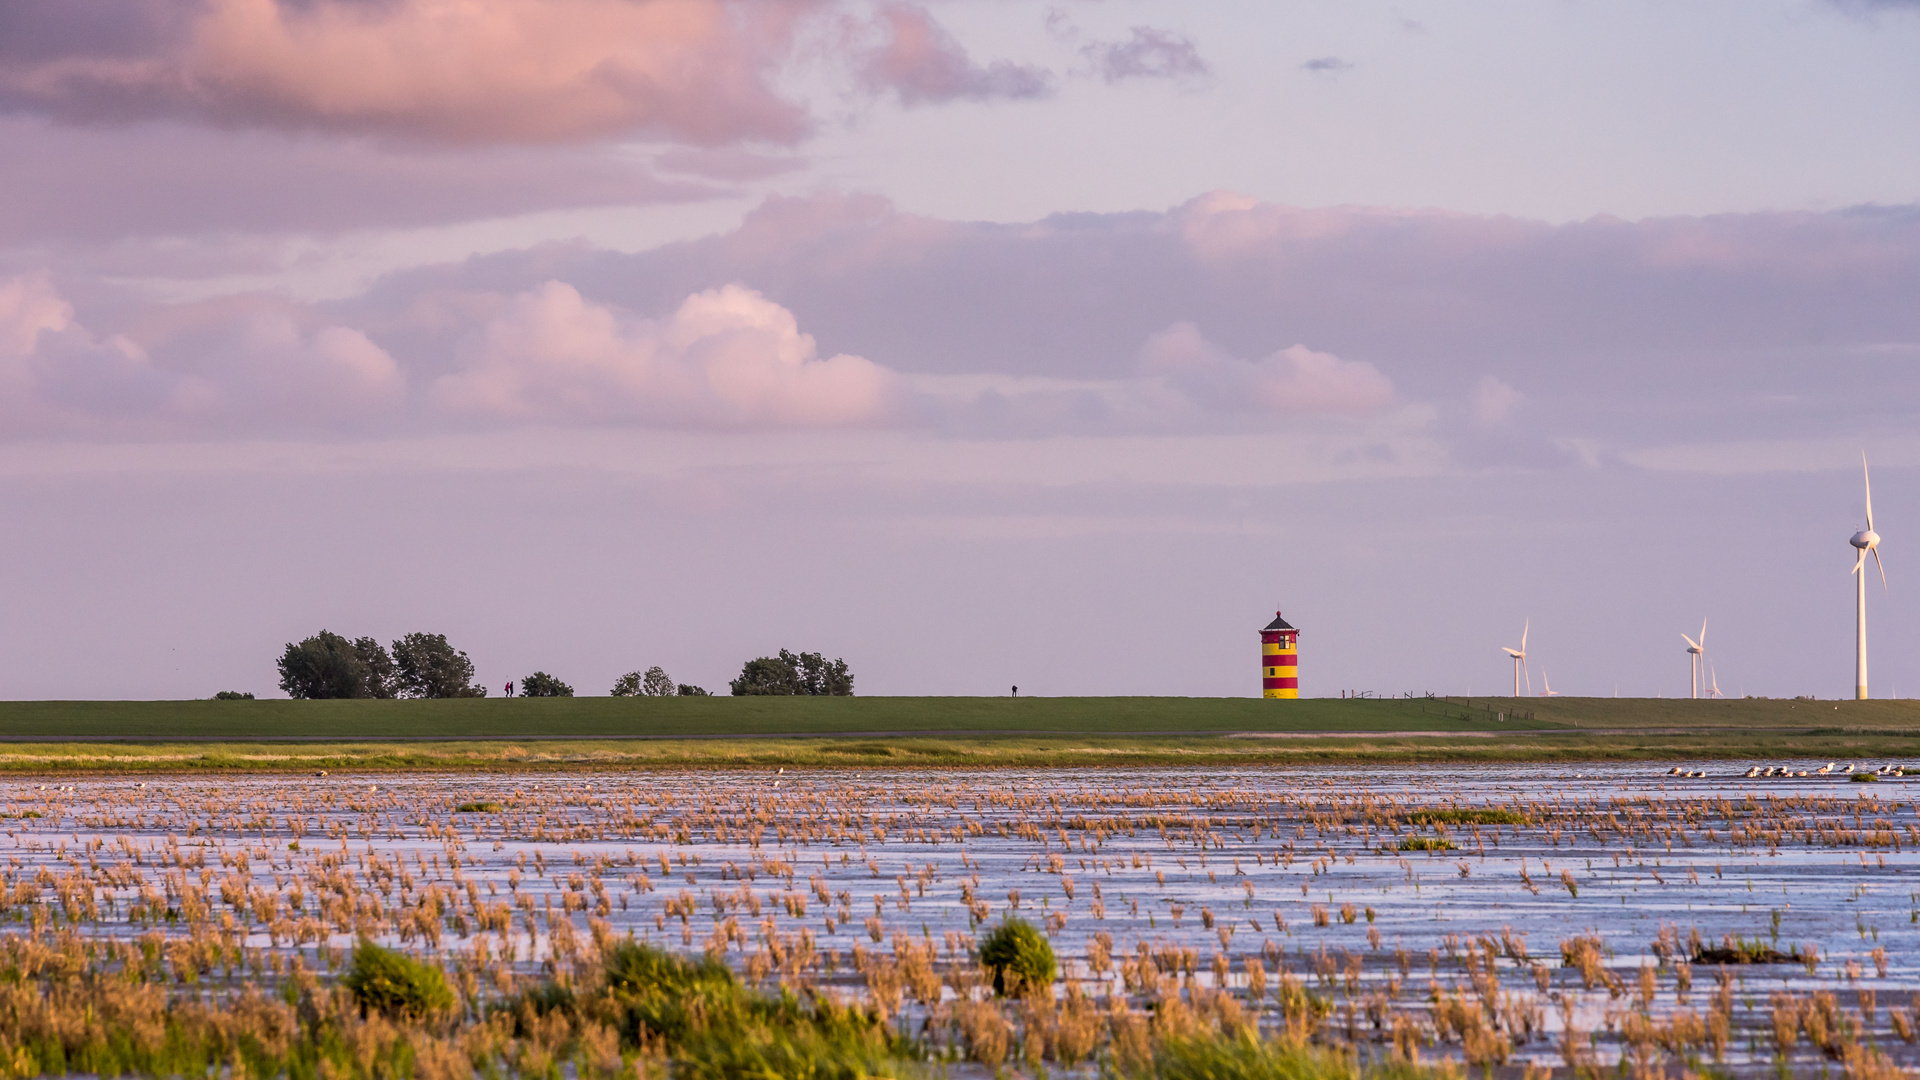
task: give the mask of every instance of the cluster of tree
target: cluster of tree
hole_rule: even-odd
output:
[[[570,685],[542,671],[537,672],[520,680],[520,697],[574,697],[574,691]]]
[[[634,671],[621,676],[610,691],[612,696],[625,697],[710,696],[708,691],[698,686],[687,684],[678,684],[658,665],[649,668],[644,672]]]
[[[443,634],[411,633],[392,642],[391,651],[369,636],[351,640],[324,630],[296,644],[288,644],[278,663],[281,689],[295,699],[370,698],[445,698],[486,696],[486,689],[474,683],[474,666],[465,653],[452,647]]]
[[[740,675],[729,683],[734,696],[775,695],[853,696],[853,678],[843,658],[828,662],[820,653],[793,653],[783,648],[776,657],[761,657],[746,662]]]

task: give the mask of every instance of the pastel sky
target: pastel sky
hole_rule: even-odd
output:
[[[1684,696],[1685,642],[1706,620],[1711,668],[1726,694],[1846,696],[1852,687],[1852,532],[1864,525],[1861,454],[1871,462],[1888,582],[1868,596],[1875,696],[1920,691],[1920,263],[1920,4],[1910,0],[1231,2],[1120,0],[18,0],[0,7],[0,465],[0,697],[161,698],[275,690],[279,648],[324,627],[354,636],[446,632],[492,688],[541,668],[594,695],[649,664],[717,690],[747,658],[785,647],[845,656],[867,694],[1258,694],[1257,631],[1279,608],[1302,629],[1302,693],[1504,692],[1524,624],[1535,692]]]

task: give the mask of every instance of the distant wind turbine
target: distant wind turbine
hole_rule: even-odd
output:
[[[1863,479],[1865,486],[1866,529],[1852,536],[1849,543],[1857,549],[1856,564],[1852,571],[1856,578],[1857,615],[1856,626],[1856,698],[1863,701],[1868,698],[1866,627],[1866,580],[1864,574],[1864,561],[1868,552],[1872,552],[1883,583],[1883,592],[1887,589],[1885,574],[1877,548],[1880,538],[1873,526],[1870,484],[1866,458],[1863,452]]]
[[[1717,674],[1710,663],[1709,667],[1711,683],[1710,697],[1715,698],[1725,697],[1717,685]]]
[[[1707,620],[1703,619],[1698,641],[1682,633],[1683,639],[1687,642],[1691,668],[1690,687],[1690,696],[1697,699],[1700,687],[1699,668],[1704,651],[1704,631]]]
[[[1507,653],[1514,661],[1514,682],[1513,697],[1521,696],[1520,689],[1522,674],[1525,669],[1527,633],[1530,628],[1530,617],[1523,626],[1523,633],[1519,650],[1503,647],[1503,651]],[[1528,695],[1531,697],[1530,672],[1526,672]]]
[[[1558,696],[1558,692],[1552,690],[1550,684],[1550,680],[1543,667],[1543,690],[1542,695],[1547,697]]]

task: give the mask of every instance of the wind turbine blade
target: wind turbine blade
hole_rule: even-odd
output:
[[[1681,637],[1686,641],[1693,651],[1703,651],[1701,646],[1690,637],[1683,633]]]
[[[1707,620],[1703,618],[1703,621],[1699,636],[1699,647],[1704,653],[1705,628],[1707,624]]]
[[[1863,463],[1863,480],[1865,484],[1865,497],[1867,526],[1869,532],[1873,531],[1873,517],[1871,505],[1870,477],[1868,470],[1866,457],[1863,451],[1862,459]]]
[[[1523,634],[1521,647],[1521,652],[1523,656],[1526,648],[1527,635],[1530,628],[1530,616],[1523,625]]]
[[[1510,648],[1503,647],[1502,650],[1503,651],[1513,658],[1518,659],[1522,658],[1524,654]]]
[[[1523,664],[1523,671],[1526,683],[1528,696],[1532,696],[1530,676],[1530,670]]]
[[[1883,581],[1883,592],[1888,588],[1884,571],[1884,567],[1880,559],[1876,546],[1873,550],[1873,555],[1876,562],[1876,566],[1879,570]]]
[[[1865,549],[1859,549],[1857,555],[1856,564],[1851,573],[1857,574],[1861,571],[1866,555]]]

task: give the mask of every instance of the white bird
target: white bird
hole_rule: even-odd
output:
[[[1759,775],[1759,769],[1758,765],[1753,767],[1750,767],[1746,774],[1746,777],[1751,778],[1755,777]]]
[[[1872,553],[1883,582],[1883,592],[1887,589],[1885,573],[1877,548],[1881,538],[1874,529],[1871,505],[1870,478],[1864,453],[1862,457],[1865,494],[1866,528],[1852,536],[1849,542],[1857,551],[1855,566],[1851,572],[1856,578],[1856,699],[1863,700],[1868,699],[1866,632],[1866,580],[1864,574],[1864,562],[1868,552]]]
[[[1835,766],[1834,762],[1830,762],[1826,765],[1816,770],[1820,775],[1825,775],[1829,774],[1834,770]]]
[[[1698,677],[1699,672],[1700,660],[1704,652],[1704,631],[1707,620],[1703,619],[1698,641],[1684,634],[1681,635],[1688,645],[1687,651],[1690,656],[1691,673],[1690,678],[1690,696],[1697,699],[1699,691],[1700,681]]]
[[[1513,696],[1519,698],[1522,673],[1525,668],[1527,635],[1530,628],[1530,617],[1523,626],[1523,633],[1519,650],[1503,647],[1503,651],[1507,653],[1514,661],[1514,685]],[[1531,696],[1530,672],[1527,676],[1528,692]]]

